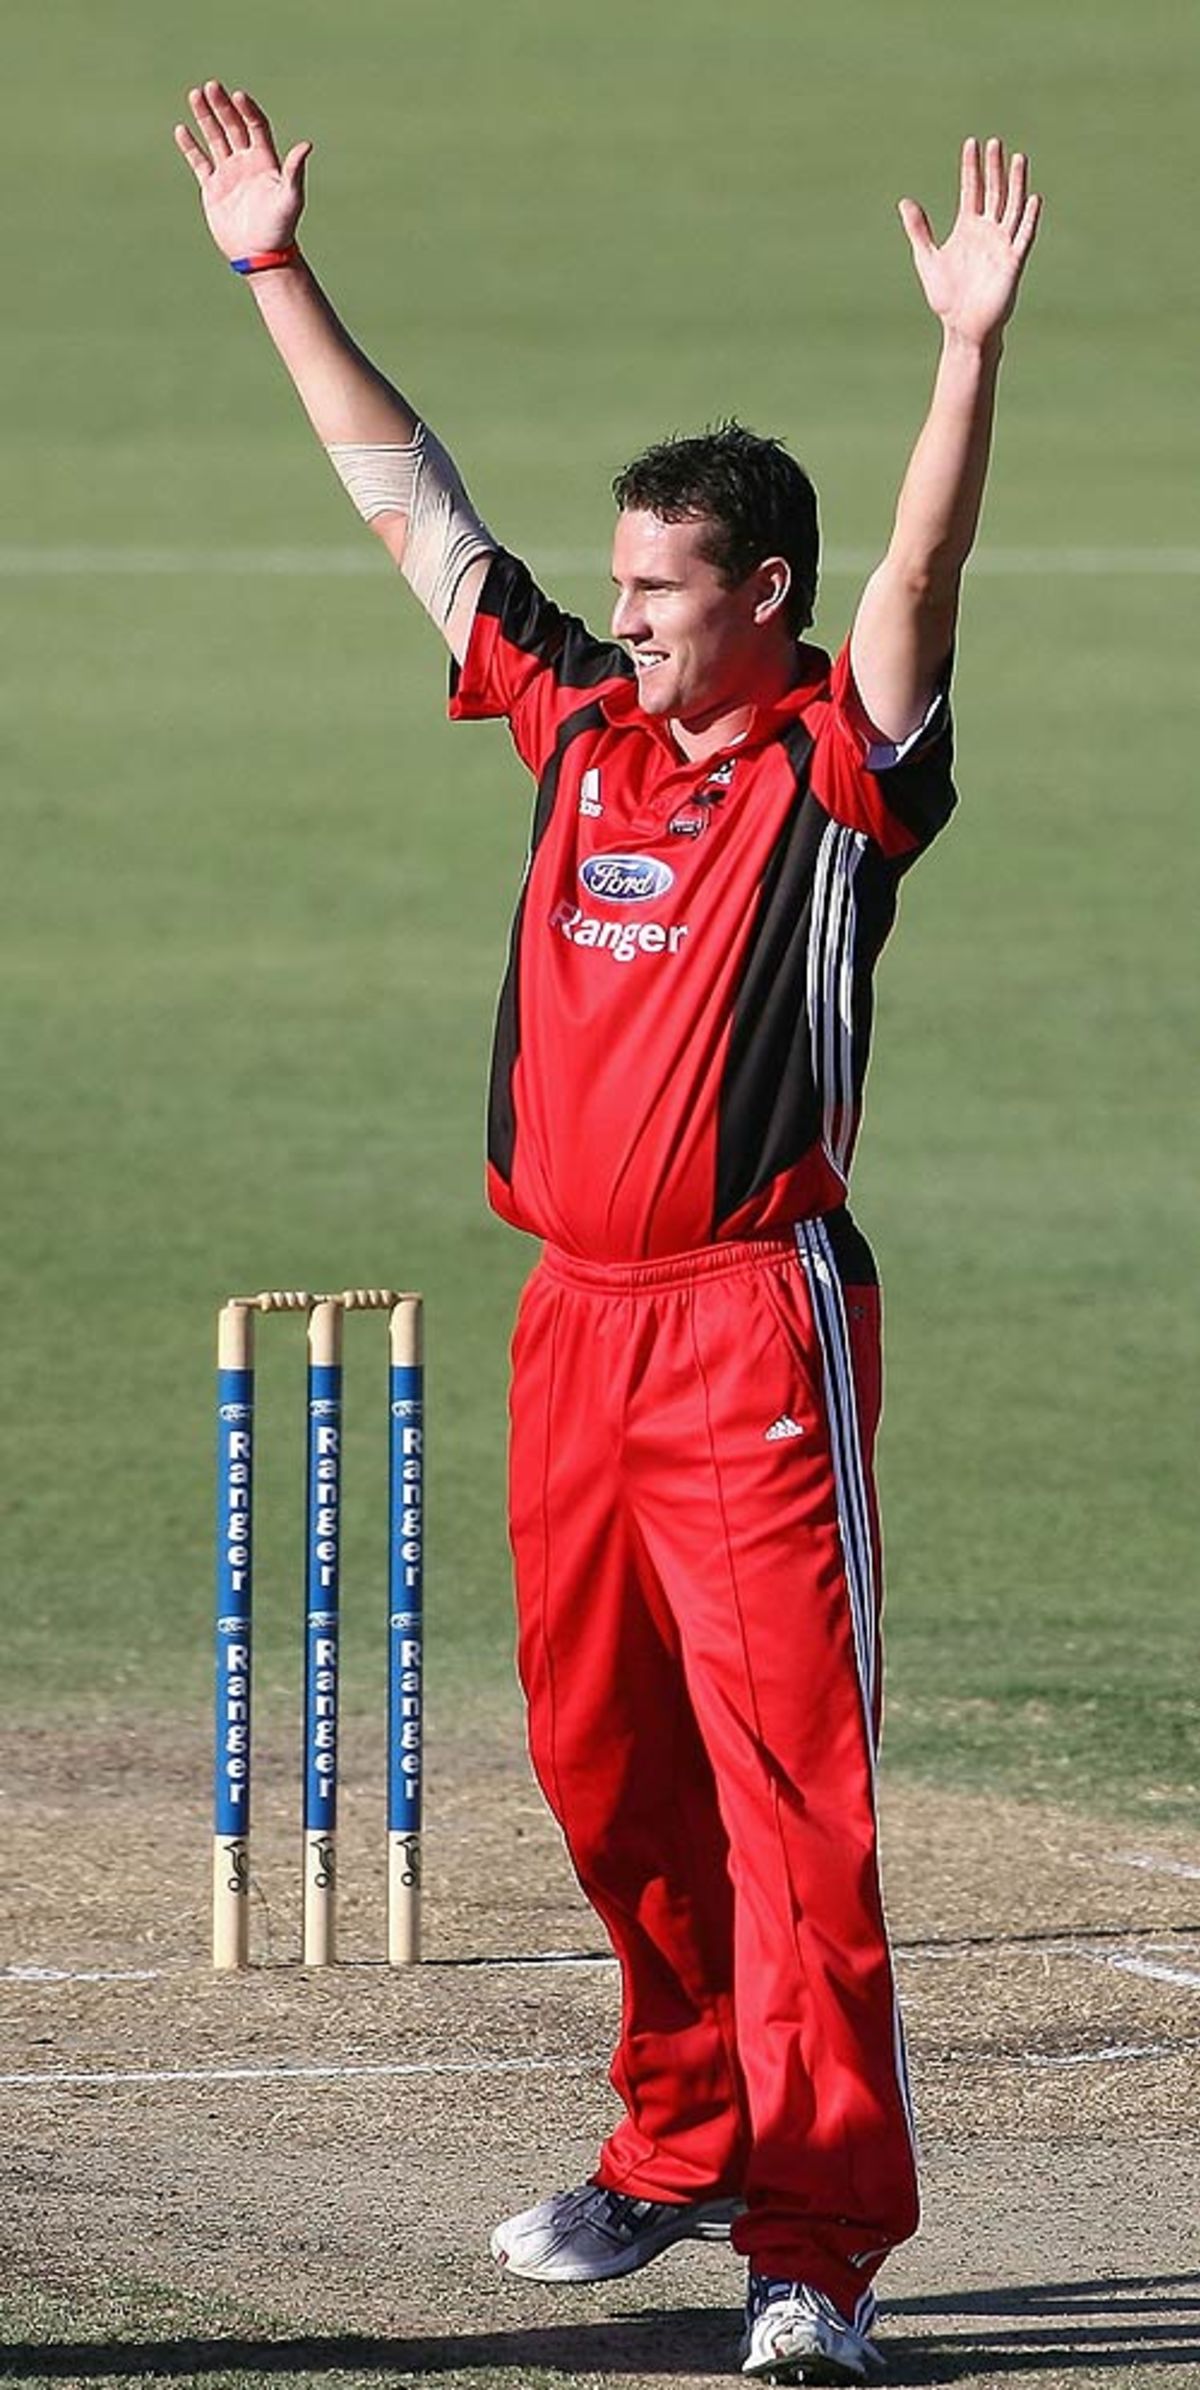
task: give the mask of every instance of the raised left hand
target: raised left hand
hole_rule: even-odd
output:
[[[1040,196],[1028,192],[1028,160],[1018,151],[1007,164],[1002,141],[989,138],[984,151],[973,137],[963,145],[958,216],[944,244],[937,246],[925,210],[910,197],[899,201],[899,211],[927,301],[948,332],[981,345],[998,334],[1013,312],[1023,269],[1036,234],[1042,204]]]

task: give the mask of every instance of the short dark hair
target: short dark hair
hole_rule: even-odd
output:
[[[613,494],[620,510],[648,511],[667,521],[699,520],[711,527],[704,551],[728,586],[739,584],[768,555],[782,555],[792,568],[792,584],[784,610],[789,629],[797,636],[812,622],[818,577],[819,535],[816,492],[808,475],[778,439],[757,435],[730,417],[693,436],[673,436],[644,450],[613,479]]]

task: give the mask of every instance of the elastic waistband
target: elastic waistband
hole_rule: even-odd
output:
[[[719,1243],[673,1255],[631,1263],[601,1261],[579,1257],[547,1243],[543,1249],[539,1268],[553,1281],[581,1289],[626,1293],[655,1292],[749,1269],[769,1267],[784,1259],[797,1260],[806,1231],[819,1231],[843,1284],[871,1285],[878,1282],[872,1251],[847,1208],[843,1207],[773,1234]]]
[[[549,1245],[543,1249],[541,1268],[555,1281],[580,1288],[629,1293],[659,1291],[797,1256],[794,1232],[720,1244],[633,1264],[601,1262],[580,1258]]]

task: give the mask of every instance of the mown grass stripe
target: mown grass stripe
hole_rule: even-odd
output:
[[[389,570],[383,555],[370,543],[351,546],[293,546],[230,548],[0,545],[0,577],[11,579],[102,576],[142,578],[230,574],[260,577],[354,577]],[[1153,577],[1193,577],[1200,574],[1200,547],[984,547],[971,559],[970,573],[987,576],[1110,577],[1130,574]],[[539,573],[608,573],[609,557],[601,550],[534,550],[528,560]],[[822,558],[825,576],[868,573],[879,559],[876,550],[833,547]]]

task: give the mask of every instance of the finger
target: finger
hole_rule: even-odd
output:
[[[1025,155],[1018,151],[1012,157],[1009,174],[1007,195],[1002,220],[1003,229],[1012,239],[1021,220],[1026,202],[1028,161]]]
[[[269,151],[273,159],[277,160],[278,152],[270,123],[265,113],[252,96],[241,90],[236,90],[232,96],[246,126],[251,147],[263,147]]]
[[[289,150],[282,166],[283,177],[295,194],[299,202],[303,204],[305,188],[305,171],[312,148],[311,142],[302,141]]]
[[[1041,218],[1043,203],[1041,194],[1030,194],[1013,238],[1013,249],[1022,266],[1033,245]]]
[[[980,151],[978,141],[973,137],[964,142],[961,160],[960,191],[960,214],[979,214],[982,210],[983,196]]]
[[[998,220],[1002,212],[1004,200],[1005,166],[1003,142],[992,136],[986,143],[985,159],[984,212]]]
[[[249,135],[240,113],[222,84],[214,81],[206,85],[206,95],[223,129],[230,152],[249,148]]]
[[[231,154],[230,145],[208,96],[212,86],[194,88],[189,94],[189,101],[198,126],[208,146],[213,165],[218,165]]]
[[[915,257],[932,253],[936,245],[928,217],[920,204],[910,198],[903,198],[898,203],[898,211]]]
[[[195,175],[201,185],[208,179],[213,170],[211,161],[188,127],[181,123],[174,126],[175,144]]]

